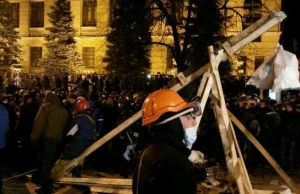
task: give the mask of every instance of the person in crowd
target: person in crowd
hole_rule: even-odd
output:
[[[56,152],[56,148],[61,139],[62,139],[63,131],[68,119],[68,114],[66,110],[62,107],[58,97],[51,92],[47,92],[42,105],[39,110],[34,122],[33,130],[31,136],[32,145],[33,144],[40,154],[38,161],[38,170],[34,173],[32,177],[32,181],[35,182],[41,181],[41,187],[35,191],[38,193],[42,193],[44,194],[51,193],[50,187],[51,185],[51,181],[50,176],[53,165],[53,160]]]
[[[84,93],[87,94],[89,93],[89,89],[90,83],[86,76],[82,76],[82,80],[81,87]]]
[[[260,127],[259,123],[256,119],[254,114],[251,111],[251,105],[249,102],[251,102],[251,101],[247,102],[244,102],[240,108],[240,111],[238,115],[237,115],[239,119],[243,124],[251,133],[254,137],[258,137],[260,133]],[[254,159],[253,153],[257,154],[255,148],[254,150],[251,143],[243,134],[237,133],[241,150],[242,150],[244,160],[245,160],[248,165],[249,166],[254,167],[252,166],[257,164],[258,163]]]
[[[195,152],[191,151],[191,148],[196,139],[197,135],[196,121],[194,116],[192,113],[196,110],[192,106],[181,98],[175,91],[164,89],[153,92],[149,95],[144,102],[142,109],[142,126],[150,126],[150,132],[151,136],[149,141],[149,145],[141,155],[133,178],[133,193],[136,194],[168,193],[177,194],[193,194],[197,193],[197,175],[194,166],[190,160]]]
[[[276,137],[278,132],[278,128],[281,121],[279,114],[275,111],[273,107],[272,107],[268,104],[269,100],[262,100],[259,104],[258,111],[258,116],[257,118],[260,124],[261,130],[258,138],[267,151],[275,158],[277,158],[279,154],[278,149],[276,149],[276,148],[279,143],[280,142],[276,142]]]
[[[69,93],[69,95],[68,95],[66,100],[64,102],[64,106],[66,109],[68,113],[70,119],[71,117],[72,119],[73,114],[75,110],[75,106],[77,101],[77,95],[74,93]]]
[[[17,136],[21,143],[22,147],[22,153],[24,160],[22,164],[23,168],[22,171],[24,172],[27,170],[31,170],[29,169],[28,169],[32,163],[33,156],[32,154],[31,135],[33,128],[34,120],[37,114],[39,108],[37,104],[34,100],[32,95],[28,94],[27,93],[24,97],[24,103],[20,105],[19,117],[19,121],[17,129]]]
[[[292,103],[289,103],[285,105],[286,113],[282,114],[282,118],[281,133],[282,133],[281,140],[281,163],[284,169],[285,169],[289,172],[294,173],[296,170],[296,160],[297,148],[296,148],[298,144],[300,131],[299,132],[300,124],[300,112],[296,111],[295,108]]]
[[[22,87],[22,79],[18,73],[17,76],[14,78],[15,86],[19,88]]]
[[[9,120],[8,113],[6,109],[3,105],[0,104],[0,193],[2,193],[3,182],[2,179],[2,164],[4,153],[5,144],[6,134],[7,131],[9,126]]]
[[[70,139],[62,154],[60,158],[56,163],[51,173],[52,181],[54,181],[61,176],[61,170],[72,160],[76,158],[82,154],[94,141],[95,133],[96,126],[92,116],[92,112],[90,108],[89,102],[85,99],[81,99],[76,104],[76,113],[72,119],[69,124],[69,130],[66,136]],[[83,164],[82,160],[81,163],[72,170],[73,177],[81,177],[81,171]]]
[[[12,95],[16,93],[18,88],[16,86],[14,80],[11,80],[9,83],[9,84],[6,89],[6,94],[8,94]]]

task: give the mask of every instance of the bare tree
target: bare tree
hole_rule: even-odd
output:
[[[244,1],[228,0],[214,0],[210,1],[198,0],[150,0],[149,5],[153,22],[152,31],[156,38],[151,44],[163,45],[171,51],[177,65],[178,71],[182,71],[191,65],[204,64],[207,62],[206,50],[207,46],[212,45],[218,41],[223,41],[231,35],[233,36],[261,18],[265,14],[270,12],[269,8],[275,9],[279,9],[280,6],[277,1],[271,0],[265,0],[263,4],[260,0],[248,0]],[[251,44],[246,48],[256,53],[258,48],[255,44]],[[271,29],[275,31],[280,31],[278,26]],[[238,55],[243,56],[242,50]],[[172,41],[166,37],[171,37]]]

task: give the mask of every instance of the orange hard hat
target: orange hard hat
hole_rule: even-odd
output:
[[[182,111],[190,107],[189,103],[188,103],[176,92],[172,90],[166,89],[161,89],[150,94],[145,100],[142,107],[142,126],[144,126],[152,123],[156,121],[160,118],[161,115],[168,112],[174,112],[174,113]]]
[[[76,106],[75,105],[77,113],[89,108],[90,108],[90,104],[89,103],[86,99],[82,99],[82,100],[77,101]]]

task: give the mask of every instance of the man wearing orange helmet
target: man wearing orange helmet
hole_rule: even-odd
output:
[[[70,138],[69,143],[65,148],[62,155],[53,168],[51,174],[52,179],[55,180],[59,177],[58,173],[72,160],[76,158],[82,154],[94,141],[95,133],[95,123],[92,117],[92,112],[89,103],[86,99],[82,99],[77,101],[76,106],[75,104],[76,113],[72,119],[69,124],[69,130],[66,137]],[[73,177],[81,177],[82,162],[72,170]]]
[[[191,160],[194,160],[195,156],[191,150],[191,148],[197,137],[197,132],[195,116],[199,116],[201,113],[198,102],[188,103],[179,96],[177,92],[167,89],[163,89],[154,92],[148,96],[144,102],[142,109],[142,126],[150,126],[150,136],[149,145],[141,155],[133,179],[133,193],[136,194],[170,193],[175,194],[194,194],[197,190],[197,174]]]

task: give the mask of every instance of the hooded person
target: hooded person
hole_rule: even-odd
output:
[[[191,161],[195,158],[191,148],[197,137],[197,132],[195,115],[197,107],[193,107],[193,103],[188,103],[185,101],[174,91],[166,89],[162,89],[152,93],[145,100],[142,107],[142,126],[150,126],[150,134],[149,145],[142,153],[139,159],[133,178],[133,194],[161,194],[165,193],[180,194],[195,194],[197,191],[197,173]]]
[[[57,96],[51,92],[48,92],[45,97],[43,102],[35,119],[34,122],[33,130],[31,134],[31,139],[32,143],[39,153],[40,153],[41,157],[39,157],[38,166],[38,170],[33,174],[32,179],[33,182],[37,182],[41,181],[41,187],[35,192],[40,193],[51,193],[49,187],[51,184],[50,178],[51,170],[54,164],[53,161],[58,143],[62,140],[63,130],[67,122],[68,118],[68,114],[66,110],[62,107],[58,96]]]

